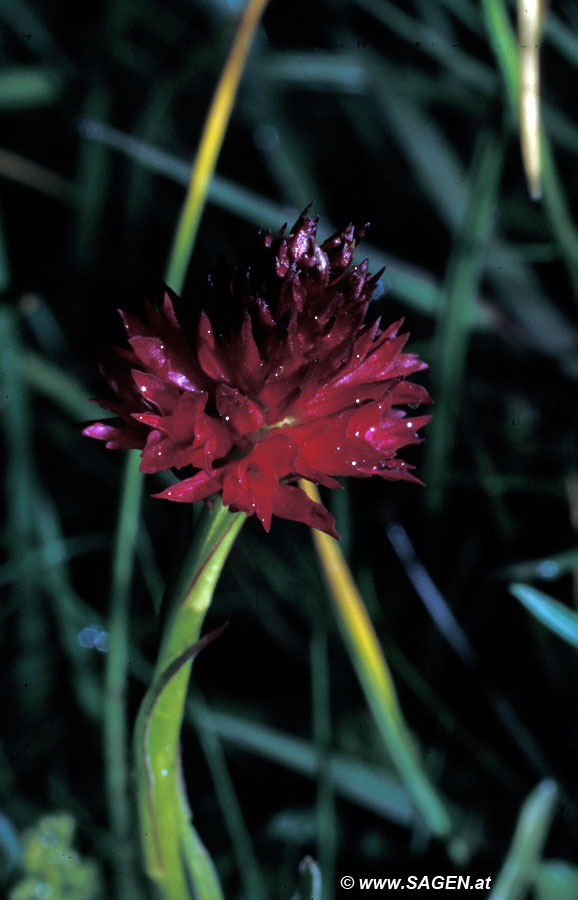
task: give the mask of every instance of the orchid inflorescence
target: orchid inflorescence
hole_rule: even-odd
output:
[[[273,515],[305,523],[337,537],[333,518],[323,506],[310,499],[297,483],[304,478],[328,488],[339,488],[338,475],[418,481],[396,451],[419,440],[418,431],[431,417],[406,415],[401,406],[409,404],[413,408],[430,400],[426,389],[406,377],[427,367],[415,354],[402,352],[408,336],[399,332],[403,319],[383,329],[378,318],[368,319],[368,309],[380,275],[370,276],[367,261],[352,266],[356,245],[367,229],[351,225],[320,244],[316,241],[317,219],[304,211],[289,234],[261,232],[253,260],[247,267],[219,271],[210,281],[209,298],[197,311],[188,310],[167,292],[160,310],[147,303],[147,321],[121,311],[130,349],[116,348],[107,353],[100,368],[117,397],[112,401],[97,401],[119,418],[89,425],[84,434],[105,441],[108,448],[140,448],[144,473],[175,469],[183,479],[155,496],[179,502],[197,502],[220,492],[224,507],[257,515],[268,532]]]

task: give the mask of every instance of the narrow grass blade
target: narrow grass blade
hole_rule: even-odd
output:
[[[268,0],[248,0],[227,61],[223,69],[207,118],[192,171],[190,185],[177,228],[168,264],[166,280],[169,286],[178,293],[181,292],[211,180],[222,144],[252,40]]]
[[[141,893],[136,873],[136,847],[133,839],[134,825],[130,794],[129,738],[126,690],[129,654],[129,604],[144,479],[139,471],[140,457],[137,451],[127,453],[114,543],[108,647],[105,682],[104,729],[105,772],[108,809],[115,855],[114,860],[115,889],[118,900],[137,900]]]
[[[313,731],[315,746],[319,761],[319,775],[317,787],[316,809],[318,852],[319,863],[325,886],[324,900],[332,900],[334,893],[337,845],[337,822],[335,806],[334,788],[329,766],[330,750],[332,738],[331,727],[331,700],[327,633],[323,625],[315,623],[313,627],[310,648],[310,660],[313,718]]]
[[[96,241],[100,232],[100,225],[109,193],[109,186],[111,174],[110,155],[108,148],[104,145],[86,141],[80,143],[77,180],[78,184],[78,216],[75,236],[77,257],[80,265],[85,267],[94,252]],[[97,81],[93,81],[88,93],[85,108],[85,116],[90,119],[107,120],[110,108],[111,100],[105,87]]]
[[[500,0],[480,0],[490,38],[491,46],[501,71],[511,110],[515,116],[518,104],[519,84],[518,53],[516,39],[509,18],[505,4]]]
[[[520,584],[512,584],[508,590],[544,625],[564,640],[578,649],[578,614],[554,599],[528,585]]]
[[[536,579],[551,581],[573,572],[578,566],[578,547],[563,552],[536,559],[513,564],[499,571],[498,576],[506,580],[525,581]]]
[[[189,713],[195,722],[202,721],[202,727],[212,730],[224,741],[309,778],[317,778],[319,773],[319,758],[315,748],[311,743],[241,716],[199,707],[195,700],[191,700],[188,705]],[[334,787],[342,797],[392,822],[409,827],[413,824],[415,816],[412,805],[405,790],[397,779],[383,769],[342,754],[332,752],[329,761],[329,768]]]
[[[357,4],[413,47],[419,47],[420,51],[432,57],[461,81],[485,92],[492,91],[495,84],[495,74],[486,66],[459,48],[455,46],[434,28],[405,12],[396,4],[387,0],[356,0]]]
[[[79,634],[86,625],[98,621],[98,617],[79,597],[73,588],[67,559],[60,553],[55,555],[54,548],[63,545],[63,535],[56,505],[35,482],[34,487],[35,500],[34,523],[38,545],[38,558],[33,570],[38,586],[48,597],[51,604],[53,618],[57,626],[61,645],[72,672],[71,681],[79,708],[88,718],[101,723],[104,703],[99,670],[94,659],[80,645]]]
[[[298,886],[292,900],[322,900],[326,900],[329,896],[327,889],[327,882],[322,876],[322,872],[313,858],[308,856],[303,859],[299,866],[299,881]]]
[[[20,611],[16,621],[15,640],[19,646],[15,683],[26,685],[26,689],[19,698],[23,715],[33,717],[38,709],[44,707],[49,689],[52,671],[48,640],[46,611],[34,571],[25,568],[24,563],[27,554],[36,544],[34,522],[36,503],[34,493],[37,477],[33,450],[34,424],[29,390],[20,373],[18,359],[23,346],[18,315],[12,308],[4,306],[0,308],[0,373],[1,393],[4,400],[2,422],[5,459],[3,467],[4,506],[6,511],[6,547],[9,559],[19,572],[19,578],[13,589],[13,598]],[[38,671],[43,671],[43,678],[38,677]]]
[[[434,376],[435,415],[428,431],[425,462],[425,480],[428,485],[427,500],[430,508],[437,509],[441,506],[448,474],[458,413],[460,388],[463,382],[469,338],[472,325],[472,312],[484,265],[487,245],[493,224],[504,153],[503,140],[488,132],[480,136],[474,157],[467,205],[461,226],[458,231],[447,271],[443,304],[440,308],[436,332],[436,346]]]
[[[73,183],[39,164],[3,148],[0,151],[0,175],[26,187],[62,202],[72,205],[76,204],[77,198],[76,188]]]
[[[578,866],[562,860],[547,859],[540,862],[537,867],[534,888],[535,900],[574,900],[578,895]]]
[[[418,266],[398,259],[365,241],[363,247],[375,271],[386,265],[389,278],[391,294],[427,315],[434,315],[440,304],[440,290],[433,276]],[[299,209],[278,204],[255,192],[215,174],[210,185],[208,199],[217,206],[228,212],[256,225],[278,230],[280,222],[294,222],[299,214]],[[182,160],[155,147],[150,146],[103,123],[90,120],[81,124],[81,133],[83,137],[103,143],[161,175],[182,184],[188,184],[189,168]],[[492,311],[478,303],[473,312],[473,324],[477,327],[490,327],[494,321]],[[327,229],[330,233],[336,229],[328,222]]]
[[[553,231],[562,255],[565,261],[572,283],[576,300],[578,301],[578,230],[571,214],[564,188],[557,169],[551,145],[544,134],[542,140],[543,192],[545,205]]]
[[[351,660],[384,743],[407,789],[431,832],[442,839],[451,837],[452,825],[449,813],[422,766],[402,715],[389,669],[360,595],[335,540],[322,532],[312,529],[312,534],[320,563]],[[320,498],[316,487],[311,482],[301,481],[301,486],[312,500],[319,502]]]
[[[573,287],[575,296],[578,301],[578,231],[570,213],[555,162],[553,152],[548,137],[542,129],[540,143],[544,203],[549,215],[551,226],[567,268]],[[518,119],[518,105],[520,101],[519,57],[517,43],[510,24],[504,0],[482,0],[486,23],[493,49],[503,74],[505,86],[513,115]]]
[[[26,110],[55,103],[59,98],[63,87],[61,78],[55,70],[44,66],[24,65],[17,66],[4,66],[0,72],[0,111],[21,110]]]
[[[0,219],[0,293],[2,293],[8,289],[11,280],[10,267],[6,246],[4,235],[4,230],[2,226],[2,222]]]
[[[23,352],[18,361],[18,368],[29,386],[37,393],[46,397],[56,404],[75,422],[80,422],[94,417],[95,407],[91,401],[90,396],[81,383],[68,371],[44,356],[24,347]],[[99,417],[106,416],[106,412],[99,411]]]
[[[208,717],[205,704],[197,687],[194,703],[187,703],[187,714],[195,728],[214,784],[217,800],[230,838],[246,900],[267,900],[267,888],[254,850],[253,843],[228,767],[220,735],[215,729],[207,726]]]
[[[522,156],[531,198],[537,201],[541,196],[541,161],[540,138],[541,127],[540,100],[540,43],[544,13],[542,0],[518,0],[519,74],[519,113]]]
[[[398,143],[412,170],[414,177],[444,222],[453,230],[461,222],[467,198],[466,176],[458,156],[441,130],[432,119],[430,112],[416,103],[414,98],[400,86],[398,90],[391,90],[391,80],[388,67],[379,56],[374,56],[370,67],[374,91],[389,133]]]
[[[388,522],[385,526],[388,538],[406,573],[436,626],[445,639],[460,658],[464,664],[471,667],[476,661],[476,656],[468,637],[455,617],[445,599],[418,558],[407,533],[400,523]]]
[[[558,795],[556,783],[550,779],[545,779],[534,789],[523,803],[509,851],[501,870],[493,884],[489,900],[520,900],[527,896],[527,891],[534,881],[536,870],[554,813]]]

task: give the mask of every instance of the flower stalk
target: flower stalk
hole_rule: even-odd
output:
[[[182,567],[180,578],[172,594],[166,627],[152,683],[142,703],[136,725],[134,746],[137,766],[137,787],[141,838],[146,872],[155,883],[160,900],[186,900],[193,897],[203,900],[221,900],[222,894],[214,867],[192,824],[181,770],[180,737],[186,696],[193,659],[208,640],[199,641],[200,631],[220,574],[235,539],[245,519],[242,513],[230,514],[217,498],[210,509],[205,510],[201,531]]]

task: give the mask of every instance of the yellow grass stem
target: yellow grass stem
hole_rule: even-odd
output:
[[[540,43],[544,11],[544,0],[518,0],[519,83],[519,93],[518,102],[522,158],[531,198],[538,201],[541,197],[542,189],[540,91]]]
[[[338,544],[332,537],[312,528],[314,543],[322,570],[352,662],[372,713],[392,760],[417,808],[433,834],[441,838],[449,838],[451,830],[450,817],[421,764],[400,708],[390,670],[362,599]],[[300,486],[314,502],[320,502],[318,490],[311,482],[301,480]]]
[[[168,285],[179,294],[182,290],[206,198],[229,120],[252,40],[268,0],[249,0],[238,27],[232,47],[215,92],[206,120],[191,175],[188,191],[178,224],[168,264],[166,279]]]

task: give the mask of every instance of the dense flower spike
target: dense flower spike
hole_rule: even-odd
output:
[[[168,293],[159,311],[147,303],[147,323],[121,312],[130,348],[110,350],[100,369],[117,396],[114,402],[98,401],[119,418],[90,425],[83,433],[106,442],[108,448],[141,448],[141,471],[151,473],[174,468],[185,478],[156,496],[179,502],[195,502],[221,491],[224,506],[257,515],[268,532],[273,514],[305,523],[337,537],[332,516],[296,485],[301,477],[331,488],[339,487],[336,476],[379,477],[418,481],[396,454],[402,446],[418,442],[418,430],[429,421],[429,416],[407,416],[398,406],[408,404],[413,408],[430,400],[425,388],[405,378],[427,366],[414,355],[402,352],[408,335],[398,335],[402,320],[382,331],[379,320],[366,322],[366,314],[377,279],[368,275],[367,261],[352,267],[356,243],[366,232],[351,225],[320,245],[316,240],[317,220],[304,212],[289,235],[263,233],[250,266],[210,279],[211,293],[202,310],[183,327]]]

